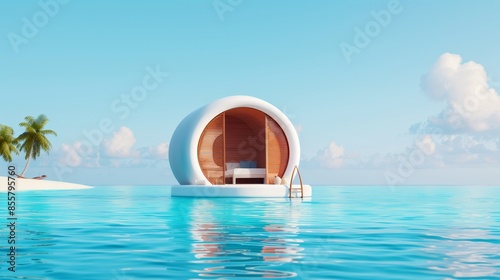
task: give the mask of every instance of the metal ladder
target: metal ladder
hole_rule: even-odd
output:
[[[296,190],[296,191],[300,190],[301,196],[302,199],[304,197],[303,188],[303,183],[299,168],[298,167],[296,164],[293,170],[290,181],[289,192],[289,198],[292,198],[292,190]],[[296,170],[299,177],[300,184],[300,188],[294,188],[293,185],[293,181],[295,174],[295,172]]]

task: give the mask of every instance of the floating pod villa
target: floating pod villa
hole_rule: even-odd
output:
[[[217,100],[198,109],[183,119],[174,132],[169,147],[169,159],[172,171],[180,185],[172,186],[171,196],[208,197],[310,197],[312,193],[311,186],[303,184],[300,177],[300,184],[292,184],[296,175],[300,175],[298,168],[300,157],[299,139],[295,128],[286,116],[274,106],[258,98],[247,96],[231,96]]]

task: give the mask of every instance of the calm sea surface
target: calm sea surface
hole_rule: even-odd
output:
[[[7,270],[8,239],[6,193],[0,193],[0,248],[0,279],[226,279],[267,278],[316,279],[500,279],[500,187],[313,187],[313,199],[225,198],[170,198],[170,187],[136,186],[117,186],[71,191],[35,191],[18,193],[16,232],[17,263],[15,274]]]

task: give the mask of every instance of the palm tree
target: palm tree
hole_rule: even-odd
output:
[[[25,132],[24,132],[16,139],[23,144],[18,144],[21,152],[22,151],[26,152],[25,157],[27,161],[26,165],[20,176],[24,176],[32,157],[35,161],[38,156],[40,156],[41,150],[42,150],[48,153],[52,146],[50,142],[46,137],[46,135],[52,135],[57,136],[57,133],[51,130],[45,130],[44,128],[48,121],[47,117],[41,113],[36,119],[31,116],[25,117],[25,122],[19,123],[20,126],[25,128]]]
[[[5,161],[10,162],[12,161],[12,153],[18,154],[18,151],[16,147],[17,143],[17,139],[12,135],[14,135],[14,131],[11,127],[3,125],[0,125],[0,155]]]

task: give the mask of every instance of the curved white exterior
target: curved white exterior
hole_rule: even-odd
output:
[[[290,179],[294,166],[299,164],[300,158],[300,150],[299,139],[295,128],[288,118],[278,109],[269,103],[257,98],[249,96],[231,96],[217,100],[202,107],[193,112],[184,118],[175,130],[170,142],[169,151],[169,159],[171,168],[174,175],[181,185],[212,185],[202,172],[198,159],[198,144],[203,131],[208,124],[218,115],[226,111],[237,108],[243,107],[255,109],[265,113],[276,121],[283,131],[287,139],[289,148],[289,160],[283,176]]]

